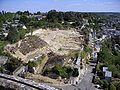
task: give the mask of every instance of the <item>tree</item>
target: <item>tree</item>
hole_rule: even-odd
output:
[[[85,46],[84,51],[85,49],[85,52],[91,53],[92,51],[92,50],[89,46]]]
[[[5,22],[7,21],[5,20],[10,21],[13,19],[14,15],[14,13],[10,13],[8,12],[4,14],[0,14],[0,26],[2,29],[2,24]]]
[[[120,90],[120,82],[119,82],[116,87],[118,89],[116,90]]]
[[[30,68],[30,69],[37,66],[37,63],[34,61],[29,61],[28,64],[28,68]]]
[[[22,39],[24,38],[27,31],[24,29],[20,29],[19,32],[19,38]]]
[[[100,51],[99,57],[99,61],[103,63],[108,66],[109,70],[113,72],[112,73],[113,77],[118,78],[120,78],[120,72],[119,74],[120,70],[117,64],[120,64],[119,57],[120,59],[120,54],[119,53],[114,55],[113,49],[115,48],[111,49],[112,46],[111,43],[115,44],[115,42],[110,41],[112,40],[108,40],[106,41],[102,44],[102,51]]]
[[[29,17],[30,13],[29,11],[24,11],[23,13],[24,15],[28,15]]]
[[[79,75],[78,69],[76,68],[72,69],[72,68],[68,66],[69,67],[58,65],[54,65],[56,66],[52,68],[52,72],[55,73],[63,78],[70,78],[71,76],[76,77]]]
[[[56,10],[53,10],[49,11],[47,15],[47,19],[51,22],[57,22],[58,20],[57,16],[58,14]]]
[[[0,39],[0,53],[1,55],[4,50],[5,45],[6,46],[8,42],[6,41],[1,41]]]
[[[4,65],[6,70],[10,71],[10,73],[11,73],[23,63],[20,61],[21,60],[13,57],[10,57],[6,64]]]
[[[64,68],[60,65],[54,65],[56,66],[52,69],[55,74],[56,72],[56,74],[61,76],[63,78],[67,77],[67,73],[65,71],[65,66]]]
[[[65,21],[64,20],[64,13],[62,12],[58,12],[58,18],[59,22]]]
[[[28,64],[28,70],[30,73],[34,73],[34,71],[33,67],[37,67],[37,62],[33,61],[29,61]]]
[[[68,79],[69,78],[72,76],[73,76],[74,72],[73,74],[73,69],[71,67],[67,67],[67,70],[66,71],[68,75]]]
[[[97,64],[96,69],[97,72],[101,71],[100,70],[100,64]]]
[[[83,60],[86,56],[88,54],[84,51],[82,51],[81,53],[81,57]]]
[[[84,36],[85,45],[86,44],[88,44],[89,40],[89,36],[90,30],[86,27],[81,30],[81,31]]]
[[[28,25],[26,24],[30,22],[30,21],[29,17],[28,19],[27,16],[23,15],[20,17],[20,23],[22,23],[26,25]]]
[[[41,15],[41,12],[39,11],[38,10],[37,15]]]
[[[100,80],[102,81],[101,85],[102,84],[104,88],[108,88],[109,84],[107,80]]]
[[[18,31],[15,27],[10,26],[10,29],[8,34],[7,39],[10,43],[14,43],[18,41],[19,40],[19,36]]]
[[[24,13],[20,11],[17,11],[16,14],[21,15]]]
[[[79,74],[78,69],[76,68],[74,68],[72,76],[75,77],[77,77]]]
[[[3,73],[4,69],[3,67],[0,67],[0,73]]]
[[[110,86],[110,90],[116,90],[116,88],[112,83]]]

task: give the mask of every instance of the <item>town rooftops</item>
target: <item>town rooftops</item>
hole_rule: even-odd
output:
[[[80,64],[81,57],[78,57],[75,64],[77,65],[81,65]]]
[[[117,30],[113,28],[110,28],[106,30],[111,31]]]
[[[103,72],[104,72],[108,71],[108,67],[103,67]]]
[[[100,45],[99,44],[95,44],[95,48],[100,48]]]
[[[110,71],[106,71],[105,73],[105,77],[112,77],[112,72]]]
[[[97,52],[101,51],[100,50],[100,46],[101,45],[97,44],[95,46]]]
[[[103,67],[103,72],[105,73],[105,77],[110,77],[111,79],[112,75],[112,72],[108,70],[108,67]]]
[[[92,54],[93,58],[96,59],[97,57],[97,52],[95,50]]]

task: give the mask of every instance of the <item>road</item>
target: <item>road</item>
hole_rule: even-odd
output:
[[[92,84],[92,80],[94,73],[93,75],[92,71],[94,67],[94,64],[90,64],[90,66],[88,68],[87,72],[84,77],[81,81],[78,86],[81,90],[97,90],[94,86],[93,82]]]
[[[93,83],[92,82],[91,84],[92,80],[94,73],[93,75],[92,70],[95,66],[94,65],[96,64],[90,63],[91,64],[87,67],[89,68],[87,69],[85,74],[84,77],[83,77],[78,85],[70,85],[59,87],[63,90],[99,90],[95,88]]]
[[[11,75],[4,74],[0,73],[0,79],[3,78],[1,79],[5,79],[5,81],[7,80],[18,83],[24,85],[34,88],[38,90],[59,90],[55,88],[47,85],[43,83],[39,83],[32,80],[27,79],[23,79],[23,78]],[[3,82],[5,83],[7,82]],[[11,82],[11,84],[12,84],[12,83]]]

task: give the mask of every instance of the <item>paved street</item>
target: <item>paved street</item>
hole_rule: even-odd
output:
[[[89,67],[88,65],[88,68],[83,78],[78,85],[70,85],[61,87],[62,89],[63,90],[97,90],[91,82],[92,82],[93,74],[92,72],[91,74],[93,67],[94,69],[94,64],[91,63]]]
[[[96,90],[94,86],[91,82],[92,82],[93,74],[94,73],[91,73],[93,68],[95,67],[93,66],[89,66],[86,74],[85,75],[85,76],[81,81],[78,86],[81,90]],[[91,65],[93,65],[92,63]]]

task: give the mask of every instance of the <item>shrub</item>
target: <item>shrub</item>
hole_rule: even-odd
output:
[[[20,60],[20,59],[15,58],[11,57],[4,66],[5,66],[5,69],[9,71],[11,73],[12,72],[19,67],[22,63]]]
[[[112,83],[110,86],[110,90],[116,90],[116,88]]]
[[[74,68],[72,76],[75,77],[77,77],[79,74],[78,69],[76,68]]]
[[[51,72],[55,73],[63,78],[70,78],[71,76],[76,77],[79,75],[78,69],[76,68],[72,69],[72,68],[68,66],[66,67],[67,66],[55,65],[55,67],[51,68],[53,69],[49,71],[53,71]]]

